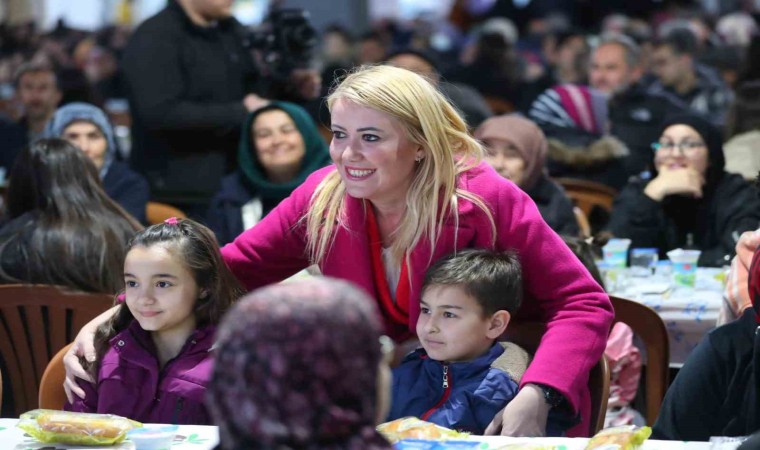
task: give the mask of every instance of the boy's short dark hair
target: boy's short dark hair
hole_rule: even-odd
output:
[[[490,316],[500,310],[505,310],[511,314],[515,313],[520,306],[522,299],[522,274],[520,262],[515,252],[498,252],[481,249],[469,249],[452,254],[437,261],[426,272],[421,292],[432,286],[461,286],[465,293],[475,299],[482,308],[484,316]]]

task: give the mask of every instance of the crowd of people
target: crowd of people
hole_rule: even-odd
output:
[[[631,239],[633,247],[656,247],[663,258],[668,250],[690,246],[701,250],[700,266],[731,266],[721,326],[698,347],[669,391],[654,435],[665,439],[704,440],[715,434],[746,435],[756,431],[757,396],[727,395],[751,379],[754,338],[744,329],[754,324],[760,283],[760,194],[753,181],[760,172],[758,106],[760,34],[752,5],[737,4],[731,11],[704,10],[688,2],[606,2],[598,8],[548,0],[535,0],[520,7],[510,0],[456,1],[446,23],[380,21],[361,37],[340,24],[324,29],[314,62],[249,45],[250,33],[230,15],[230,1],[169,0],[166,7],[133,30],[119,26],[90,34],[60,26],[45,35],[28,26],[4,27],[0,49],[0,166],[9,173],[0,231],[0,282],[50,284],[115,295],[116,305],[82,328],[66,357],[68,410],[118,414],[146,422],[220,425],[222,448],[354,448],[391,448],[374,430],[376,423],[410,415],[476,434],[586,436],[590,419],[589,373],[605,351],[614,311],[587,248],[573,203],[555,178],[580,178],[618,192],[612,210],[591,216],[593,234]],[[547,330],[534,354],[502,339],[511,322],[544,321]],[[148,224],[147,202],[172,204],[190,217]],[[277,284],[306,269],[323,277]],[[694,385],[711,393],[694,400]],[[726,367],[744,378],[729,380]]]

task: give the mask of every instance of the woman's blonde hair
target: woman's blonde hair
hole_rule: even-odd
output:
[[[386,113],[400,122],[411,142],[422,147],[425,156],[416,166],[413,179],[406,197],[407,209],[393,237],[391,251],[394,261],[400,263],[406,251],[415,247],[424,236],[429,240],[432,253],[447,215],[451,212],[457,221],[457,202],[460,197],[472,202],[485,212],[492,226],[492,240],[495,240],[495,226],[490,210],[479,197],[456,187],[457,175],[477,165],[483,156],[483,150],[480,144],[468,134],[467,124],[439,91],[424,78],[408,70],[389,66],[363,66],[347,76],[326,99],[331,110],[337,100],[341,100]],[[344,224],[344,201],[346,193],[340,174],[336,171],[329,174],[315,190],[306,219],[309,255],[314,263],[320,262],[326,255],[334,238],[336,225]]]

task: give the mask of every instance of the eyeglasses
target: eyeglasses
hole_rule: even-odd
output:
[[[695,155],[698,149],[705,147],[703,142],[685,141],[677,144],[670,142],[657,142],[650,145],[655,152],[663,152],[672,153],[677,148],[682,155],[689,156]]]

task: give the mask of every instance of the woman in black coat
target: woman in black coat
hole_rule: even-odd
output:
[[[760,220],[760,202],[755,188],[741,177],[724,171],[725,163],[720,132],[706,120],[698,116],[683,114],[665,120],[659,141],[653,144],[655,172],[649,177],[640,177],[630,181],[615,201],[609,228],[615,236],[632,240],[632,247],[658,247],[662,258],[668,250],[692,244],[702,252],[698,265],[718,267],[729,264],[737,241],[742,232],[756,229]]]

